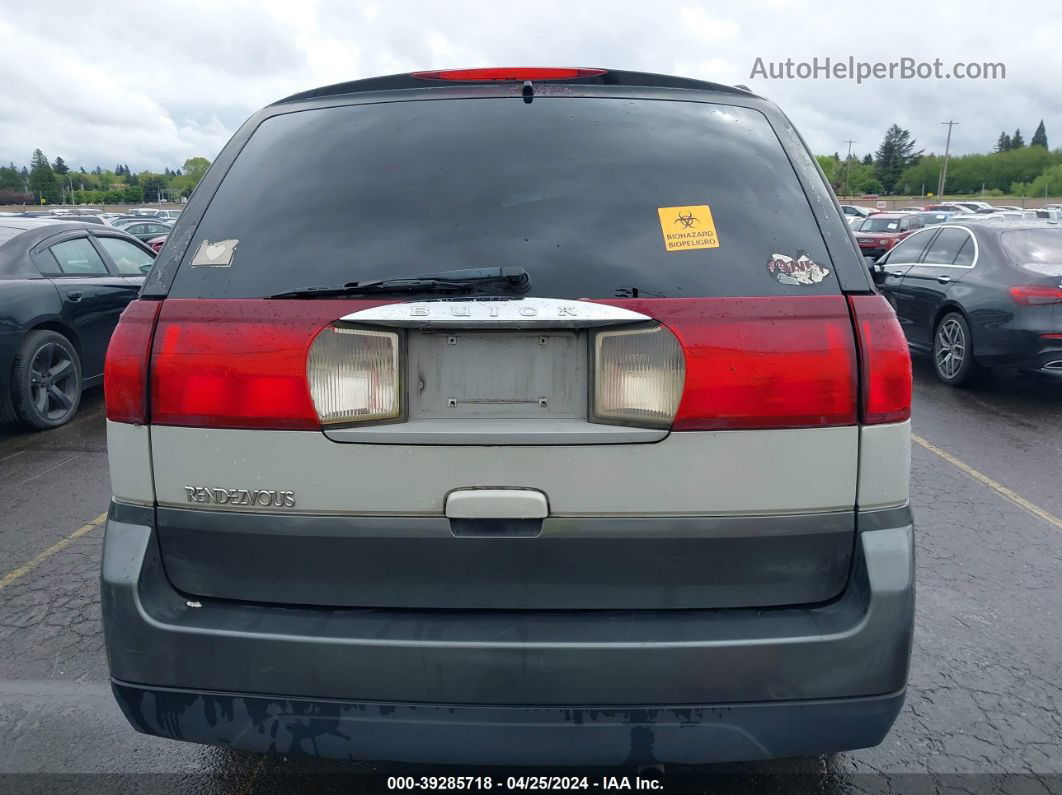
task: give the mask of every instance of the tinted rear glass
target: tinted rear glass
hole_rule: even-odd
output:
[[[1004,232],[1001,236],[1002,246],[1011,259],[1012,263],[1033,272],[1048,276],[1062,276],[1062,229],[1030,229]]]
[[[296,288],[475,267],[522,266],[533,276],[532,295],[568,298],[593,297],[818,294],[839,292],[833,268],[804,193],[775,134],[762,114],[745,108],[692,102],[540,97],[528,105],[519,98],[413,101],[303,111],[267,119],[254,133],[223,180],[193,238],[169,295],[176,297],[259,297]],[[203,241],[238,240],[230,267],[194,267],[189,264]],[[713,224],[718,246],[665,250],[665,233],[674,241],[704,243]]]
[[[870,217],[864,221],[859,231],[868,232],[894,232],[899,231],[900,219],[892,218],[887,219]]]

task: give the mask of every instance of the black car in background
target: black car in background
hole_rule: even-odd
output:
[[[120,231],[107,226],[29,218],[0,218],[0,421],[18,419],[40,430],[65,424],[76,412],[83,389],[102,382],[104,357],[112,332],[124,307],[136,296],[155,255],[141,242]]]
[[[1062,225],[1056,222],[1028,220],[957,223],[953,219],[945,224],[923,228],[900,243],[874,265],[874,279],[895,309],[912,351],[930,354],[939,380],[954,387],[971,381],[987,367],[1003,367],[1034,371],[1062,378]]]

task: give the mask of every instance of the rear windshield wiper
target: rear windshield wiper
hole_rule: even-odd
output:
[[[532,279],[523,267],[497,267],[453,270],[427,274],[352,282],[341,285],[308,286],[274,294],[268,298],[317,298],[376,293],[409,292],[444,292],[471,293],[476,285],[498,284],[518,293],[523,293],[530,289]]]

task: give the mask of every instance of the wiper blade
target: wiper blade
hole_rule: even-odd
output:
[[[522,267],[462,269],[419,275],[352,282],[341,285],[304,287],[270,295],[269,298],[308,298],[331,297],[375,293],[408,292],[455,292],[468,293],[473,291],[476,285],[501,284],[518,293],[523,293],[530,289],[531,283],[530,274]]]

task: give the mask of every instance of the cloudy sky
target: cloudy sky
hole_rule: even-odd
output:
[[[495,65],[584,65],[669,73],[748,86],[782,105],[817,153],[843,152],[848,138],[859,155],[876,147],[891,122],[907,127],[925,151],[943,151],[946,118],[958,120],[951,146],[958,153],[990,150],[1000,131],[1020,127],[1027,141],[1043,117],[1052,147],[1062,146],[1062,11],[1057,0],[1021,2],[846,3],[781,0],[754,2],[511,1],[507,2],[332,2],[328,0],[160,0],[98,4],[60,0],[39,3],[4,1],[0,17],[0,162],[27,163],[34,148],[86,168],[126,163],[135,171],[179,166],[189,156],[214,157],[237,126],[256,108],[299,90],[350,79],[419,69]],[[1003,62],[1007,79],[979,80],[774,80],[749,77],[758,57],[766,61],[848,60],[849,55],[862,62],[941,59],[947,72],[955,62]]]

